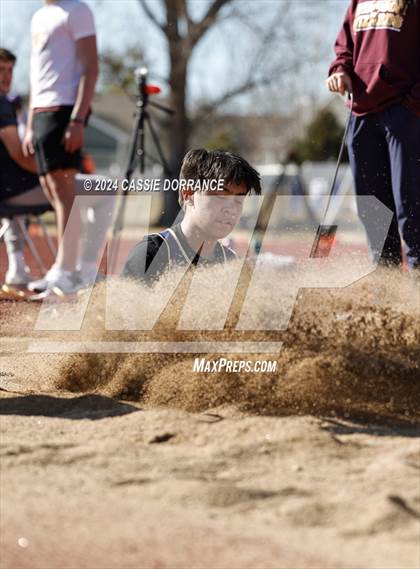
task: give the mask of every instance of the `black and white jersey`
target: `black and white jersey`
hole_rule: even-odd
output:
[[[178,224],[160,233],[147,235],[135,247],[131,252],[126,262],[122,275],[124,277],[135,279],[145,282],[154,282],[166,271],[175,266],[194,266],[198,264],[203,265],[223,264],[236,259],[238,255],[232,250],[217,241],[213,259],[200,258],[200,252],[195,250],[191,247],[181,229],[182,225]]]

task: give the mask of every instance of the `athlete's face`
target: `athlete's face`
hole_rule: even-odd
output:
[[[243,184],[227,183],[222,191],[218,190],[205,192],[197,191],[191,196],[190,201],[187,205],[186,215],[190,215],[194,225],[202,231],[203,235],[206,239],[213,239],[217,240],[226,237],[234,228],[238,222],[241,216],[244,198],[247,193],[247,187]]]
[[[9,61],[4,61],[0,60],[0,95],[6,95],[10,91],[12,80],[14,63]]]

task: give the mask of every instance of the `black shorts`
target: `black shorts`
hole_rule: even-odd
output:
[[[71,106],[63,106],[58,110],[35,112],[33,116],[33,141],[35,152],[35,156],[39,175],[44,175],[49,172],[60,169],[72,169],[81,170],[82,161],[81,148],[73,153],[67,153],[62,142],[63,136],[68,125],[73,107]]]

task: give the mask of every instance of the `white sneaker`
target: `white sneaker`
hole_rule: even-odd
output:
[[[34,292],[44,292],[48,287],[48,282],[56,277],[61,271],[60,269],[53,265],[49,270],[44,276],[44,277],[35,281],[30,282],[27,286],[28,290]]]
[[[5,284],[11,286],[26,286],[32,279],[31,275],[28,268],[26,266],[20,267],[13,269],[15,270],[8,269],[5,276]]]
[[[106,277],[102,272],[97,269],[96,265],[90,269],[85,267],[78,271],[80,282],[81,280],[81,288],[87,288],[93,286],[97,282],[105,281]]]
[[[82,283],[79,277],[77,272],[65,271],[60,271],[60,273],[53,276],[53,278],[49,279],[47,285],[47,290],[52,290],[54,293],[57,289],[61,294],[70,294],[75,293],[82,287]]]

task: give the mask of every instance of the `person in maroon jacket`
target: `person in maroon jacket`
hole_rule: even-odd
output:
[[[402,260],[401,237],[409,268],[420,268],[420,0],[352,0],[335,45],[336,57],[330,68],[327,83],[330,91],[344,94],[346,90],[353,95],[353,107],[348,139],[349,158],[354,177],[357,196],[367,195],[374,196],[390,209],[394,215],[383,250],[380,244],[383,239],[383,229],[376,218],[374,205],[366,206],[366,200],[358,200],[359,215],[365,226],[371,251],[375,259],[386,263],[400,264]]]

